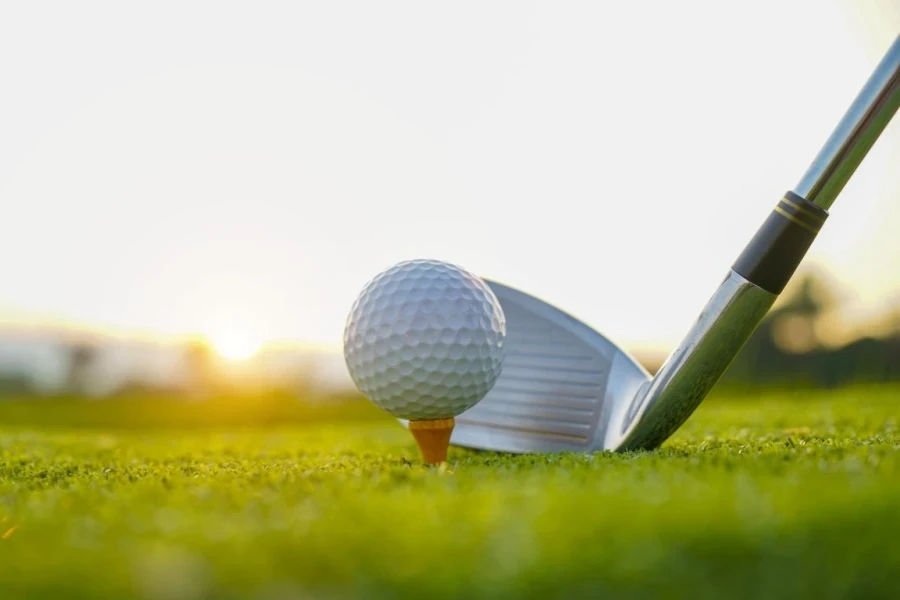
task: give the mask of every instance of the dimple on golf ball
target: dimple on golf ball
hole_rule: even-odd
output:
[[[500,374],[505,353],[506,321],[501,305],[488,285],[480,278],[455,265],[435,260],[413,260],[400,263],[382,272],[367,283],[353,305],[346,323],[343,340],[345,360],[352,379],[361,392],[378,406],[400,419],[415,420],[442,419],[456,416],[478,403],[493,387]]]

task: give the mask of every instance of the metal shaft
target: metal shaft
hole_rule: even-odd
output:
[[[828,210],[900,106],[900,34],[889,49],[819,153],[793,191],[798,195],[824,209]]]

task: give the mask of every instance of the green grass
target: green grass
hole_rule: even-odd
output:
[[[277,427],[182,429],[115,427],[111,421],[98,430],[83,421],[74,429],[34,412],[36,427],[28,425],[20,406],[0,410],[20,415],[17,424],[0,430],[0,598],[286,599],[291,598],[649,598],[900,598],[900,387],[882,387],[823,393],[769,394],[762,398],[710,399],[660,451],[630,454],[510,456],[453,449],[448,469],[421,467],[409,434],[389,419],[358,419],[348,423],[321,419]]]

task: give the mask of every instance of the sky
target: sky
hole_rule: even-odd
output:
[[[784,191],[796,183],[900,29],[900,4],[895,0],[797,0],[753,2],[309,2],[3,3],[0,18],[0,322],[64,323],[166,336],[200,333],[239,353],[250,343],[291,340],[338,350],[346,316],[361,287],[381,269],[410,258],[437,258],[534,293],[636,351],[667,349],[687,330],[740,251]],[[808,255],[808,263],[823,265],[850,290],[846,313],[864,318],[900,301],[900,201],[900,119],[894,119],[831,210],[831,217]]]

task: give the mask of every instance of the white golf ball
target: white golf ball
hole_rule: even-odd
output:
[[[361,392],[377,405],[398,418],[410,420],[440,419],[456,416],[478,403],[493,387],[500,374],[505,352],[506,323],[504,313],[495,295],[483,280],[455,265],[433,260],[413,260],[400,263],[380,273],[366,285],[353,305],[344,330],[344,356],[352,379]]]

